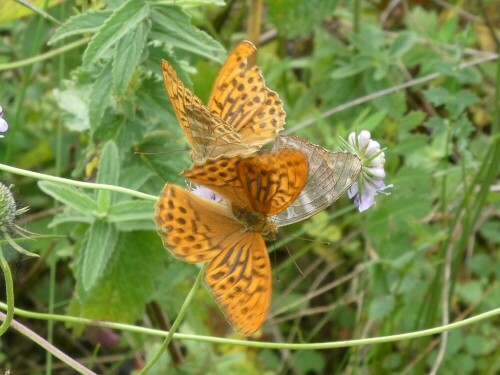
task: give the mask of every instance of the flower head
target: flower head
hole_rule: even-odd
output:
[[[0,133],[5,132],[8,130],[8,124],[3,118],[3,110],[1,106],[0,107]],[[0,134],[0,138],[3,138],[3,136],[4,135]]]
[[[30,256],[39,256],[36,254],[30,253],[19,245],[11,238],[11,234],[16,234],[26,238],[34,234],[17,225],[15,221],[16,217],[28,212],[28,207],[17,209],[16,202],[9,187],[1,183],[0,184],[0,237],[3,237],[14,249],[23,254]]]
[[[354,132],[349,135],[348,142],[344,141],[344,145],[352,152],[358,155],[362,161],[362,169],[357,182],[354,183],[348,191],[349,198],[354,198],[354,202],[358,207],[360,211],[364,211],[370,207],[375,203],[375,197],[379,192],[383,192],[386,188],[390,188],[394,185],[385,185],[384,181],[385,175],[384,165],[385,163],[385,155],[377,141],[372,140],[370,132],[365,130],[357,134]],[[386,195],[391,193],[384,192]]]
[[[194,194],[203,198],[217,202],[224,200],[224,198],[215,192],[208,188],[204,186],[200,185],[194,185],[195,187],[191,190]]]

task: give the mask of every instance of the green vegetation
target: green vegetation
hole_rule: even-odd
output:
[[[500,75],[500,5],[496,0],[458,1],[267,0],[259,1],[185,0],[101,0],[35,1],[28,13],[20,2],[0,5],[0,103],[9,129],[0,134],[0,181],[13,189],[18,211],[11,231],[0,217],[0,262],[3,273],[0,296],[0,321],[8,320],[0,330],[0,374],[53,374],[138,372],[149,362],[151,374],[494,374],[500,372],[500,286],[500,144],[499,139]],[[234,332],[205,288],[196,286],[201,267],[176,260],[164,249],[152,221],[155,200],[166,181],[186,186],[180,172],[190,165],[186,142],[161,80],[161,59],[168,59],[181,78],[205,103],[222,61],[238,41],[255,37],[258,48],[257,64],[261,67],[267,86],[278,93],[287,111],[286,130],[334,151],[351,131],[368,130],[385,149],[387,184],[394,184],[390,197],[380,194],[374,206],[361,214],[346,196],[311,219],[280,229],[278,241],[268,243],[273,271],[273,298],[270,316],[258,335],[247,340]],[[181,324],[161,357],[162,333]],[[442,327],[454,322],[464,322],[450,331]],[[381,337],[414,332],[410,337]],[[16,309],[10,328],[13,295]],[[114,323],[100,325],[85,318]],[[19,247],[40,257],[28,257]],[[436,326],[438,331],[418,333]]]

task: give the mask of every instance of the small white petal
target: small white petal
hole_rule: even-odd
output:
[[[378,156],[371,160],[370,164],[369,165],[370,169],[372,167],[379,168],[383,168],[383,167],[385,163],[385,157],[384,153],[382,153],[378,155]]]
[[[358,184],[356,181],[348,190],[348,195],[349,199],[352,199],[358,192]]]
[[[3,117],[3,110],[1,106],[0,107],[0,117]]]
[[[369,171],[374,178],[379,179],[384,179],[386,175],[385,172],[384,168],[369,168]]]
[[[210,189],[206,187],[201,185],[197,185],[192,191],[194,194],[206,199],[216,201],[220,201],[224,199],[219,195]]]
[[[0,118],[0,132],[4,132],[8,130],[9,126],[8,128],[8,123],[2,118]]]
[[[351,145],[356,146],[356,134],[355,132],[351,132],[348,137],[348,141]]]
[[[366,156],[370,156],[375,153],[379,151],[380,151],[380,145],[377,141],[371,140],[370,141],[365,152]]]
[[[364,150],[369,144],[371,139],[371,135],[369,131],[364,130],[360,132],[358,138],[359,142],[359,146],[361,150]]]

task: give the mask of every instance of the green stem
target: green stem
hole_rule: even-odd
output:
[[[474,324],[484,320],[493,318],[500,315],[500,307],[457,322],[428,329],[401,334],[369,338],[350,340],[329,342],[313,343],[295,343],[265,342],[231,339],[208,336],[178,333],[174,333],[173,336],[176,340],[184,340],[241,346],[257,348],[298,350],[320,350],[361,346],[402,341],[435,335],[447,331],[460,328]],[[75,323],[95,326],[162,337],[168,336],[170,332],[131,325],[127,324],[101,321],[63,315],[38,313],[15,308],[15,315],[28,318],[44,320],[51,319],[68,323]],[[0,309],[6,310],[7,305],[0,302]]]
[[[0,170],[2,170],[16,174],[36,179],[50,181],[74,186],[82,188],[106,190],[129,195],[139,198],[152,201],[156,201],[157,197],[152,195],[143,193],[133,190],[117,186],[103,184],[82,182],[73,180],[44,174],[18,168],[8,166],[4,164],[0,164]]]
[[[152,367],[160,358],[166,350],[172,339],[175,333],[179,327],[187,311],[187,309],[193,297],[195,292],[198,288],[201,282],[202,276],[208,264],[205,264],[200,271],[178,314],[178,315],[167,335],[163,343],[158,351],[149,363],[141,370],[140,374],[146,374]]]
[[[16,69],[25,66],[30,65],[46,60],[70,50],[81,46],[87,44],[90,39],[89,37],[76,41],[68,44],[64,46],[36,56],[22,60],[10,63],[0,64],[0,71]]]
[[[9,266],[3,255],[2,250],[0,246],[0,267],[4,275],[5,284],[6,288],[6,302],[7,300],[6,308],[7,306],[5,318],[0,327],[0,337],[4,334],[10,326],[13,319],[14,313],[14,294],[12,274]]]

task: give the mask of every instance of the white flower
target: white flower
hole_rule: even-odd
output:
[[[348,143],[343,141],[350,151],[355,153],[362,159],[362,169],[357,182],[354,183],[348,191],[349,198],[354,198],[354,202],[358,207],[360,211],[364,211],[372,206],[375,202],[375,196],[386,189],[393,187],[393,185],[385,185],[384,181],[385,175],[384,165],[385,163],[385,154],[380,148],[380,144],[371,139],[371,133],[365,130],[356,135],[355,131],[348,136]],[[388,195],[391,193],[383,192]]]
[[[8,124],[3,118],[3,110],[1,106],[0,107],[0,133],[2,132],[6,132],[8,129]],[[0,138],[3,138],[3,135],[0,134]]]
[[[191,190],[194,194],[203,198],[217,202],[224,200],[225,199],[218,194],[210,189],[204,186],[200,185],[194,185],[195,187]]]

